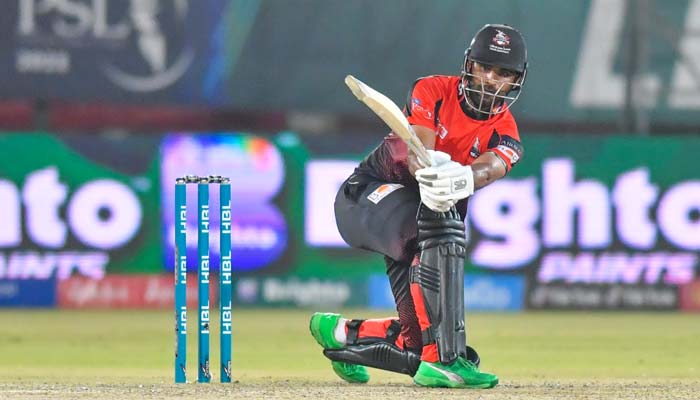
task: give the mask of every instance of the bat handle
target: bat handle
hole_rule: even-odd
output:
[[[404,139],[404,140],[408,146],[413,152],[417,157],[420,163],[425,166],[429,167],[433,165],[432,158],[426,149],[424,145],[417,135],[412,127],[408,124],[408,130],[410,134],[408,140]]]
[[[432,166],[432,158],[427,151],[423,145],[418,143],[411,142],[407,144],[410,149],[416,156],[421,165],[428,167]]]
[[[420,148],[419,152],[416,153],[417,156],[420,162],[427,167],[433,166],[432,165],[432,159],[425,149],[426,148]]]

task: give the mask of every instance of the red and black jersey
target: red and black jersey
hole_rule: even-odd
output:
[[[503,160],[508,171],[519,161],[523,154],[523,150],[515,121],[509,109],[484,120],[479,120],[471,116],[473,112],[460,91],[460,78],[456,76],[447,76],[435,75],[418,79],[409,92],[404,112],[410,124],[424,126],[435,131],[436,135],[435,149],[450,154],[453,160],[465,165],[470,165],[477,157],[485,152],[493,152]],[[390,133],[377,148],[362,161],[356,172],[370,175],[383,181],[415,185],[415,180],[409,172],[406,159],[407,147],[399,137]]]

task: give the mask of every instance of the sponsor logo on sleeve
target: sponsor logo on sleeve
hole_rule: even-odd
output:
[[[508,147],[503,145],[500,145],[496,147],[499,151],[509,159],[511,165],[514,165],[519,159],[520,158],[518,154],[512,149]]]
[[[521,157],[523,152],[522,145],[515,139],[509,136],[503,135],[500,139],[496,148],[498,150],[509,160],[511,165],[513,165],[517,163]]]

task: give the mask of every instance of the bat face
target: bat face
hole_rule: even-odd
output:
[[[347,75],[345,79],[345,83],[358,100],[364,103],[391,128],[394,133],[399,136],[416,155],[421,163],[426,166],[432,166],[432,160],[422,143],[397,105],[387,97],[351,75]]]

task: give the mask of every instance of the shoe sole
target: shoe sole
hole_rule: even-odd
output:
[[[347,364],[345,363],[334,361],[331,362],[333,370],[336,374],[339,377],[345,381],[352,384],[365,384],[369,381],[369,377],[367,380],[362,380],[354,379],[347,375],[345,375],[343,370],[342,369],[341,364]]]
[[[420,386],[432,388],[449,388],[472,389],[487,389],[495,387],[498,383],[498,379],[493,382],[488,382],[481,384],[472,385],[468,385],[464,383],[460,383],[449,381],[439,380],[431,378],[422,378],[418,376],[414,378],[414,383]]]

